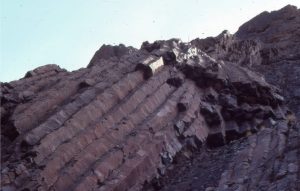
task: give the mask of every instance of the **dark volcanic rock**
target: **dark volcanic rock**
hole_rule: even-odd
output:
[[[297,117],[300,117],[300,94],[299,90],[300,82],[299,78],[300,68],[300,10],[293,6],[289,5],[279,10],[271,12],[264,12],[242,25],[234,35],[230,35],[226,30],[217,37],[211,37],[204,39],[196,39],[190,42],[217,60],[222,60],[225,62],[232,62],[249,67],[263,74],[268,82],[275,85],[283,90],[283,94],[288,102],[289,107],[296,113]]]
[[[104,45],[95,54],[87,68],[69,72],[54,65],[43,66],[27,73],[25,78],[8,83],[1,83],[1,174],[1,190],[135,190],[148,189],[183,190],[187,189],[210,190],[296,190],[299,179],[299,127],[292,112],[288,110],[279,89],[265,81],[264,77],[250,70],[247,66],[259,66],[265,62],[273,62],[273,56],[284,55],[278,50],[264,51],[269,41],[254,38],[250,35],[246,35],[248,27],[241,27],[241,34],[232,37],[226,31],[216,38],[211,38],[185,43],[177,39],[173,39],[151,43],[145,42],[139,50],[122,45],[116,46]],[[176,172],[170,170],[176,162]],[[183,176],[174,179],[172,173]],[[288,7],[287,12],[296,8]],[[264,17],[261,22],[268,20]],[[236,39],[242,34],[241,39]]]
[[[126,55],[131,54],[136,51],[136,49],[132,47],[126,47],[125,45],[121,44],[117,46],[107,45],[103,44],[100,48],[95,54],[91,60],[88,66],[88,68],[93,66],[102,59],[105,60],[109,60],[110,58],[114,58],[119,59],[123,56]]]
[[[257,41],[262,43],[260,51],[261,64],[255,65],[254,69],[264,74],[267,80],[272,83],[283,89],[283,93],[289,102],[290,107],[300,118],[300,94],[299,90],[300,82],[299,78],[300,70],[300,9],[294,6],[288,5],[280,10],[271,12],[272,13],[265,12],[254,18],[240,27],[237,33],[235,34],[236,38],[241,40],[248,39]]]

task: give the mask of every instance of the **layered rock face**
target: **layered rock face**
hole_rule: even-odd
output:
[[[208,54],[216,59],[232,62],[254,69],[254,70],[263,74],[268,82],[281,88],[289,106],[296,114],[299,119],[300,115],[300,94],[299,90],[300,82],[299,78],[300,70],[300,9],[294,6],[289,5],[279,10],[271,12],[264,12],[255,17],[241,26],[237,32],[233,35],[229,34],[228,31],[223,31],[218,37],[211,37],[204,39],[194,39],[191,43],[204,51]]]
[[[172,39],[167,41],[145,42],[139,50],[122,45],[116,46],[103,45],[96,53],[87,68],[69,72],[55,65],[47,65],[28,72],[23,79],[1,84],[1,190],[125,190],[158,189],[152,186],[146,188],[145,184],[167,174],[176,157],[184,153],[200,152],[202,147],[213,149],[227,147],[230,151],[231,162],[225,162],[212,156],[220,166],[220,170],[213,180],[215,190],[283,190],[297,190],[299,178],[299,129],[292,113],[286,106],[279,90],[264,80],[263,76],[241,65],[250,61],[242,57],[243,61],[222,59],[227,52],[210,52],[203,46],[203,42],[184,43],[177,39]],[[172,188],[165,185],[165,189],[184,190],[179,187]],[[197,190],[205,190],[208,185]],[[212,47],[220,46],[216,42]],[[207,179],[203,178],[202,183]]]

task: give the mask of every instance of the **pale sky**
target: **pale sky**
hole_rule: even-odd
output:
[[[87,66],[95,51],[99,49],[102,44],[111,44],[115,45],[121,43],[139,48],[142,42],[147,40],[151,42],[161,39],[180,38],[184,41],[188,41],[198,37],[216,36],[226,29],[232,33],[236,32],[239,26],[263,11],[270,11],[279,9],[290,3],[300,8],[300,0],[175,0],[52,0],[0,0],[1,28],[0,81],[5,82],[22,78],[27,71],[46,64],[57,64],[70,71]]]

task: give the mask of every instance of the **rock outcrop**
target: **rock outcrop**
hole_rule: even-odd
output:
[[[300,82],[299,78],[300,68],[300,9],[294,6],[289,5],[277,11],[270,12],[264,12],[242,25],[236,33],[232,35],[227,31],[222,32],[218,37],[211,37],[204,39],[196,39],[190,42],[217,60],[221,60],[235,63],[254,69],[254,70],[263,74],[268,82],[281,88],[289,106],[296,114],[299,119],[300,115],[300,94],[299,90]]]
[[[215,160],[221,169],[212,181],[216,190],[281,190],[285,187],[289,190],[297,190],[299,178],[299,129],[293,114],[287,107],[279,89],[265,81],[264,77],[244,66],[259,58],[243,53],[244,58],[224,59],[228,53],[218,42],[237,44],[231,35],[225,32],[219,37],[185,43],[177,39],[173,39],[151,43],[145,42],[139,50],[131,47],[103,45],[96,53],[87,68],[69,72],[55,65],[47,65],[28,72],[23,79],[7,83],[1,83],[1,184],[2,190],[136,190],[156,188],[144,186],[167,174],[178,156],[187,155],[205,148],[216,149],[225,147],[229,149],[229,166],[221,160]],[[260,47],[250,45],[244,50],[251,52],[260,51]],[[247,39],[238,41],[244,46],[257,41]],[[207,49],[203,42],[210,44]],[[209,185],[199,190],[205,190]]]

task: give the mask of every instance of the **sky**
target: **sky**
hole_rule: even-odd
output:
[[[179,38],[186,42],[198,37],[202,38],[217,35],[226,29],[233,33],[237,31],[238,27],[261,12],[276,10],[290,4],[300,7],[300,0],[58,0],[0,0],[0,14],[1,18],[0,37],[0,82],[6,82],[23,78],[27,71],[46,64],[56,64],[70,71],[86,67],[95,52],[104,44],[116,45],[121,43],[139,48],[142,42],[147,40],[151,42],[162,39]]]

